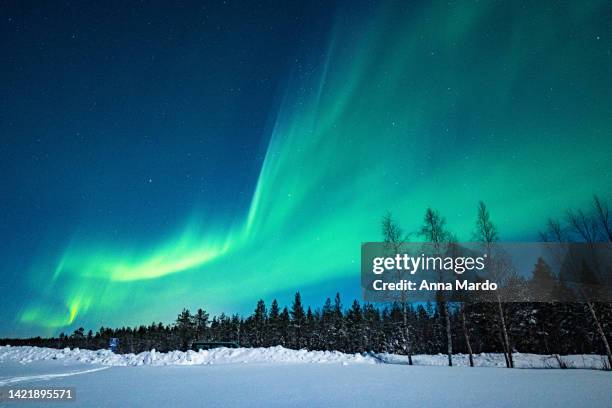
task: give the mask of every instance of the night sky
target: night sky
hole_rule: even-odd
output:
[[[563,2],[319,2],[135,2],[5,3],[1,6],[0,121],[0,336],[49,335],[79,327],[119,326],[172,320],[182,307],[203,308],[211,312],[249,312],[258,298],[288,303],[296,289],[314,306],[338,291],[348,300],[359,295],[359,243],[380,240],[380,218],[389,209],[408,232],[417,230],[427,205],[438,208],[460,240],[470,240],[479,199],[487,203],[504,241],[535,241],[547,218],[561,216],[569,208],[586,206],[594,193],[611,201],[612,161],[612,3],[605,1]]]

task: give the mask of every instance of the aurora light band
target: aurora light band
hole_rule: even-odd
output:
[[[427,2],[421,5],[382,4],[375,6],[339,7],[323,43],[316,44],[304,58],[311,68],[290,71],[266,138],[267,146],[246,206],[232,206],[232,214],[216,212],[194,202],[192,212],[174,215],[174,223],[137,239],[95,230],[96,223],[80,222],[68,240],[59,236],[63,251],[37,251],[22,274],[26,289],[7,295],[15,305],[3,330],[9,334],[24,326],[30,333],[55,333],[79,326],[124,325],[171,319],[183,307],[230,312],[250,307],[259,298],[267,299],[307,288],[320,295],[317,304],[330,295],[330,282],[343,282],[337,290],[356,294],[359,287],[359,243],[380,238],[380,217],[390,210],[407,231],[418,229],[425,207],[434,206],[446,217],[449,228],[462,239],[470,240],[478,200],[486,201],[503,239],[534,239],[548,216],[561,216],[567,208],[585,206],[594,192],[609,200],[612,164],[611,110],[612,30],[606,17],[612,15],[609,1],[570,3],[551,8],[531,3],[526,7],[511,4]]]

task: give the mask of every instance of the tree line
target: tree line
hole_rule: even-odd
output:
[[[548,354],[587,354],[594,353],[607,355],[608,366],[612,367],[612,357],[608,340],[612,332],[612,303],[568,302],[448,302],[440,299],[435,302],[412,303],[406,295],[397,301],[382,305],[354,301],[345,307],[339,294],[314,309],[303,305],[301,295],[297,291],[291,304],[282,308],[275,299],[268,305],[262,300],[258,301],[252,313],[247,316],[221,314],[212,317],[201,308],[194,312],[184,308],[172,324],[155,323],[136,327],[108,328],[102,327],[94,333],[80,328],[68,335],[62,333],[55,338],[1,339],[2,344],[43,346],[60,348],[71,347],[94,349],[108,348],[110,338],[119,338],[118,353],[135,353],[153,349],[160,351],[187,350],[193,340],[230,341],[245,347],[281,346],[294,349],[335,350],[351,353],[384,352],[407,355],[410,365],[414,354],[447,354],[451,366],[453,353],[468,353],[473,364],[472,353],[503,352],[508,367],[513,367],[513,352]],[[564,220],[549,219],[540,235],[542,241],[575,242],[612,242],[612,226],[607,205],[594,196],[592,209],[585,211],[568,211]],[[445,219],[435,209],[427,208],[421,228],[415,233],[422,240],[435,245],[457,241],[447,228]],[[478,204],[473,239],[490,248],[498,240],[498,232],[485,203]],[[389,213],[382,220],[382,238],[399,253],[409,237]],[[530,284],[550,277],[551,271],[540,258],[534,267]]]

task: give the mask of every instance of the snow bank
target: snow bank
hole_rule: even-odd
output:
[[[219,348],[211,350],[189,351],[185,352],[177,351],[162,353],[153,350],[136,354],[117,354],[105,349],[95,351],[91,350],[71,349],[67,348],[62,350],[56,349],[25,346],[16,347],[6,346],[0,346],[0,363],[6,361],[18,361],[24,364],[41,360],[63,360],[69,362],[75,362],[97,364],[112,366],[128,366],[151,365],[161,366],[168,365],[197,365],[220,364],[255,363],[324,363],[349,364],[373,364],[380,363],[379,359],[371,355],[349,354],[333,351],[314,351],[286,349],[280,346],[267,348]]]
[[[163,353],[153,350],[136,354],[116,354],[108,350],[58,349],[23,346],[18,347],[0,346],[0,363],[7,361],[15,361],[25,364],[35,361],[46,360],[61,360],[67,362],[96,364],[108,366],[131,366],[150,365],[155,366],[178,365],[240,364],[251,363],[308,363],[355,364],[407,364],[407,356],[381,353],[350,354],[334,351],[312,351],[287,349],[281,346],[265,348],[221,348],[205,351],[174,351]],[[556,356],[532,354],[513,353],[516,368],[559,368],[559,361]],[[570,355],[557,357],[569,368],[584,368],[601,369],[605,362],[604,356],[594,355]],[[475,367],[505,367],[504,355],[497,353],[482,353],[474,355]],[[413,355],[413,364],[421,366],[447,366],[447,356],[443,354],[436,355]],[[455,354],[452,363],[457,366],[469,366],[469,356],[464,354]]]
[[[560,356],[523,353],[513,353],[513,360],[516,368],[560,368],[559,360],[563,362],[567,368],[575,368],[602,369],[606,362],[606,357],[599,355],[570,355]],[[506,367],[504,356],[500,353],[482,353],[473,355],[475,367]],[[436,355],[417,355],[413,356],[413,364],[423,366],[448,366],[448,357],[444,354],[438,354]],[[398,364],[407,364],[407,357],[402,355],[386,354],[375,354],[383,363]],[[465,354],[455,354],[453,357],[453,365],[460,366],[469,366],[469,355]]]

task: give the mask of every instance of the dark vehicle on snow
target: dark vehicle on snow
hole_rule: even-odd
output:
[[[203,350],[209,350],[217,348],[239,348],[238,344],[234,342],[223,342],[201,341],[193,341],[189,349],[196,351]]]

